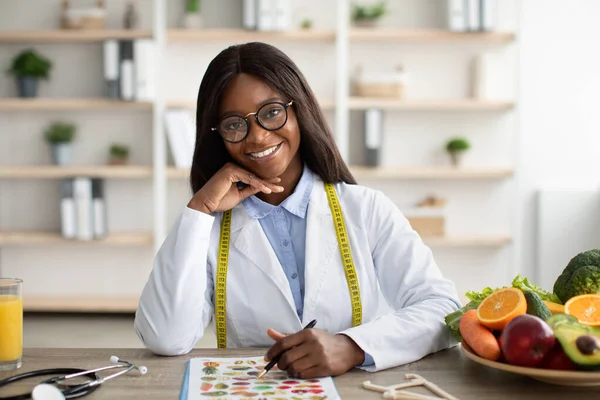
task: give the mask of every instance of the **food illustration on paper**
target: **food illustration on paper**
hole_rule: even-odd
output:
[[[262,357],[246,357],[244,358],[197,358],[190,360],[190,379],[188,391],[188,400],[193,400],[213,398],[222,399],[254,399],[258,400],[269,399],[292,400],[332,400],[339,399],[339,395],[331,378],[312,379],[298,379],[292,378],[284,371],[279,370],[276,365],[260,380],[257,375],[264,369],[266,363]]]

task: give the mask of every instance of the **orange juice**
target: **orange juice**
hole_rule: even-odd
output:
[[[14,361],[20,359],[22,352],[23,312],[22,300],[18,296],[4,295],[0,295],[0,362],[5,362]]]

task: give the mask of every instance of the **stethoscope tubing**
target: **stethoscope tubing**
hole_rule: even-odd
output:
[[[51,375],[58,375],[62,377],[75,374],[75,376],[85,376],[89,378],[91,382],[102,380],[95,370],[90,371],[81,369],[71,368],[52,368],[26,372],[10,377],[0,381],[0,388],[7,385],[23,380],[36,377]],[[74,385],[62,391],[66,399],[75,399],[83,397],[90,394],[99,388],[99,385],[88,385],[87,384]],[[0,397],[0,400],[24,400],[31,399],[31,392],[28,393],[6,397]],[[57,378],[54,377],[41,382],[44,383],[49,383]]]

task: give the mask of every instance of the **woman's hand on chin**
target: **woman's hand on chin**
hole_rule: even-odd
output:
[[[286,371],[292,376],[305,379],[340,375],[364,362],[364,351],[349,337],[342,334],[332,334],[316,329],[307,329],[288,335],[269,329],[267,333],[276,342],[267,352],[265,358],[268,362],[279,354],[285,352],[279,360],[278,368]]]
[[[254,174],[232,163],[228,163],[219,170],[194,196],[188,204],[188,207],[207,214],[226,211],[233,208],[246,198],[260,192],[267,194],[283,192],[284,188],[275,184],[280,182],[280,178],[275,178],[267,181],[259,178]],[[248,186],[241,189],[237,188],[240,182]]]

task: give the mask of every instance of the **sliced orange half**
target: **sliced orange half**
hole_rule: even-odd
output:
[[[573,297],[565,303],[565,313],[573,316],[577,318],[579,322],[586,325],[600,327],[600,295],[594,294],[585,294]]]
[[[501,330],[514,318],[519,315],[525,314],[527,310],[527,305],[525,297],[522,291],[516,288],[503,288],[494,292],[483,300],[477,309],[477,318],[482,325],[494,330]]]

